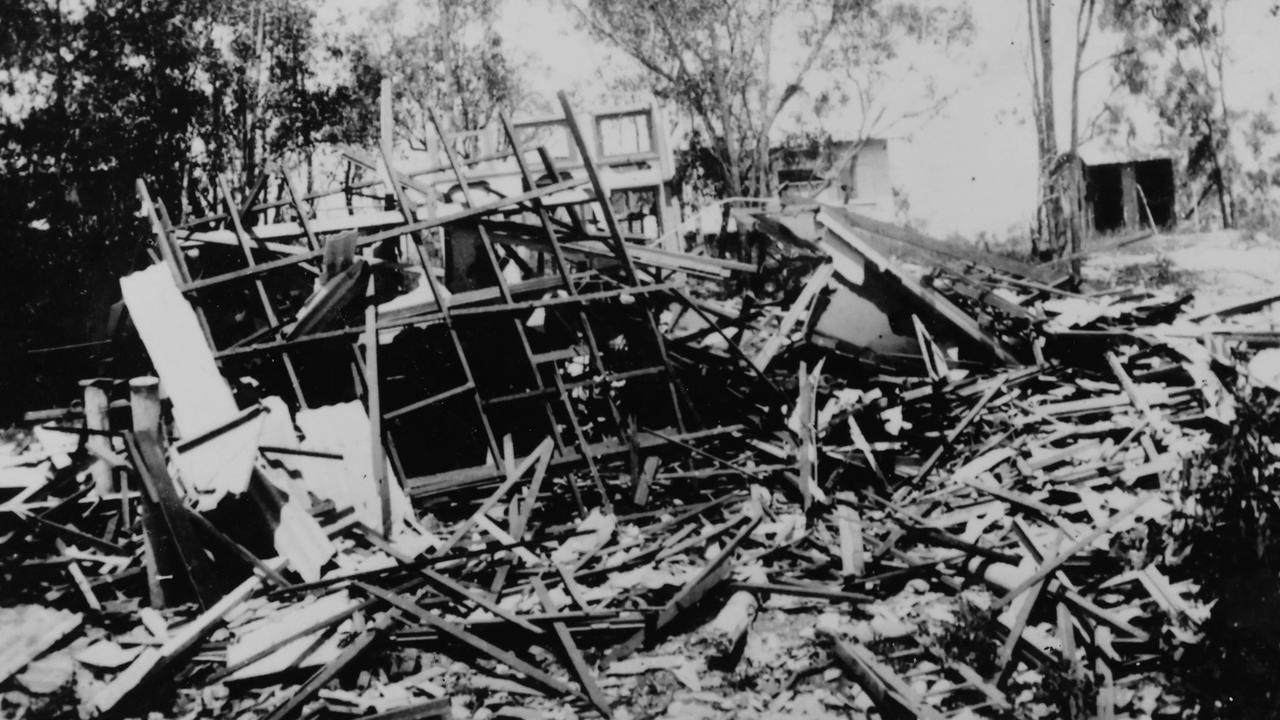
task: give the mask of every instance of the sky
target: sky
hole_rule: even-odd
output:
[[[938,93],[950,98],[939,113],[926,121],[881,129],[890,139],[892,183],[907,196],[911,222],[935,234],[999,238],[1026,228],[1035,211],[1037,166],[1035,132],[1030,113],[1031,91],[1025,2],[1021,0],[968,0],[976,28],[971,45],[942,58],[928,54],[909,59],[918,71],[933,75]],[[585,103],[603,102],[609,95],[609,79],[636,69],[630,58],[593,40],[576,25],[574,13],[558,0],[502,0],[497,28],[506,48],[525,70],[529,91],[548,99],[563,88]],[[1273,95],[1280,96],[1280,43],[1280,20],[1271,15],[1269,0],[1231,0],[1226,24],[1229,52],[1227,95],[1234,108],[1265,109]],[[1054,2],[1054,35],[1060,147],[1067,146],[1069,92],[1076,2]],[[362,13],[382,0],[323,0],[318,18],[323,26],[355,31]],[[1102,67],[1081,79],[1082,117],[1091,117],[1108,98],[1116,99],[1108,72]],[[1096,30],[1083,60],[1086,65],[1115,51],[1118,38]],[[1162,140],[1155,120],[1137,111],[1139,139],[1149,144]],[[785,41],[776,51],[780,76],[805,48]],[[858,125],[852,112],[844,117],[837,110],[823,121],[838,138],[842,127]],[[779,134],[804,118],[802,96],[793,114],[779,123]],[[914,92],[915,85],[903,82],[884,89],[885,94]],[[912,106],[911,96],[886,99],[890,105]],[[927,3],[959,4],[966,0],[918,0]]]

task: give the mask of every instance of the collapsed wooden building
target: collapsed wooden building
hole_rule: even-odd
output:
[[[1117,688],[1152,683],[1152,656],[1162,642],[1188,642],[1205,613],[1188,581],[1167,577],[1143,537],[1176,530],[1174,472],[1234,417],[1220,352],[1197,338],[1250,342],[1247,327],[1178,325],[1190,298],[1128,288],[1086,294],[1066,287],[1053,264],[1034,266],[948,244],[835,207],[764,200],[726,208],[759,251],[750,262],[714,256],[671,226],[660,240],[628,229],[610,201],[627,164],[649,173],[658,157],[634,152],[607,167],[561,95],[576,162],[570,170],[504,117],[503,146],[466,157],[443,131],[432,167],[406,171],[385,144],[376,154],[349,151],[342,184],[306,195],[278,168],[241,191],[223,181],[196,217],[172,217],[156,189],[139,182],[140,206],[151,222],[153,265],[121,279],[127,322],[121,322],[106,376],[85,382],[80,405],[36,416],[33,445],[9,459],[1,510],[9,624],[0,680],[26,689],[3,701],[39,705],[40,688],[74,686],[82,716],[129,716],[153,709],[184,716],[423,718],[506,712],[540,694],[559,715],[614,712],[642,674],[668,668],[689,687],[728,676],[750,647],[751,623],[791,601],[815,603],[786,649],[819,670],[758,669],[775,677],[738,709],[773,714],[833,661],[846,671],[837,692],[884,717],[983,716],[1007,711],[1048,667],[1090,674],[1103,717],[1137,701]],[[991,638],[987,655],[950,656],[932,633],[954,632],[963,605],[965,629]],[[472,177],[475,167],[506,161],[519,182],[506,190]],[[460,658],[476,669],[464,678],[440,658]]]

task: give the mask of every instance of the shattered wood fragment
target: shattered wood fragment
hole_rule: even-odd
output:
[[[199,642],[205,638],[222,622],[226,615],[239,606],[261,588],[261,578],[254,576],[246,580],[189,623],[172,632],[169,637],[159,648],[149,647],[121,673],[117,676],[92,699],[91,706],[96,714],[107,714],[155,679],[171,671],[174,665]],[[277,558],[266,562],[277,572],[284,566],[284,560]]]
[[[820,382],[823,362],[819,361],[812,371],[808,370],[805,363],[801,363],[798,378],[798,397],[788,424],[798,439],[796,450],[799,474],[797,481],[803,508],[807,510],[814,499],[814,490],[818,487],[817,482],[818,445],[817,441],[816,398]]]
[[[447,637],[477,652],[511,668],[557,693],[573,695],[579,694],[566,683],[524,661],[512,653],[502,649],[425,609],[406,597],[361,582],[356,584],[369,594],[382,599],[402,611],[406,612]]]
[[[339,655],[315,673],[283,703],[265,716],[264,720],[285,720],[296,716],[301,709],[319,690],[361,655],[394,623],[399,619],[397,611],[385,611],[379,615],[377,619],[360,633]]]
[[[923,699],[894,672],[876,659],[874,655],[862,645],[844,640],[824,628],[819,630],[830,644],[837,658],[858,684],[866,691],[883,715],[889,718],[941,720],[943,716],[924,703]]]
[[[842,570],[842,574],[858,577],[864,574],[865,568],[864,546],[861,521],[857,512],[852,506],[843,502],[839,502],[835,509],[840,541],[840,555]]]
[[[640,507],[644,507],[648,500],[650,489],[658,470],[661,460],[657,455],[645,458],[642,471],[636,481],[633,498],[633,503]]]
[[[728,585],[729,589],[753,592],[824,599],[836,602],[865,603],[873,601],[874,597],[864,594],[852,593],[811,584],[790,584],[742,582],[733,582]]]
[[[819,267],[809,278],[800,294],[788,309],[779,326],[770,336],[766,343],[752,359],[753,366],[760,371],[766,369],[776,355],[790,339],[791,335],[803,314],[810,311],[815,298],[829,283],[835,271],[833,264],[827,263]]]
[[[1076,554],[1092,545],[1092,543],[1110,531],[1152,499],[1152,495],[1145,495],[1119,511],[1067,548],[1061,551],[1003,597],[999,599],[991,606],[991,610],[997,610],[1006,605],[1035,583],[1051,574],[1064,563]]]
[[[126,438],[137,471],[149,497],[154,501],[166,533],[166,539],[155,541],[161,544],[170,542],[175,549],[179,568],[159,568],[160,572],[180,572],[202,606],[207,609],[217,600],[216,575],[201,543],[197,540],[187,510],[179,498],[173,481],[169,475],[160,437],[159,418],[160,414],[159,381],[155,378],[137,378],[130,382],[135,431]]]
[[[550,624],[562,651],[568,659],[570,668],[592,704],[603,717],[609,718],[613,715],[610,704],[596,682],[591,670],[573,639],[565,623],[560,621],[554,621]],[[554,612],[556,609],[546,588],[541,579],[535,576],[532,580],[533,586],[541,604],[549,612]]]
[[[23,605],[14,607],[0,607],[0,637],[3,641],[0,645],[0,683],[5,681],[62,639],[79,628],[83,621],[83,614],[31,605]]]
[[[467,534],[478,521],[520,481],[530,465],[536,464],[535,475],[530,484],[529,496],[525,500],[525,506],[531,510],[547,468],[551,456],[552,442],[550,438],[545,438],[537,448],[518,465],[513,465],[509,467],[505,481],[481,503],[467,520],[457,526],[435,551],[437,555],[444,555]],[[512,532],[512,536],[519,540],[520,533]],[[524,523],[520,522],[518,529],[523,530]],[[523,518],[528,516],[522,511]]]
[[[731,571],[734,556],[738,547],[755,529],[763,519],[763,515],[755,514],[733,538],[729,540],[713,560],[707,564],[699,574],[686,583],[676,595],[648,621],[645,629],[634,634],[626,641],[614,647],[609,654],[609,661],[621,659],[647,644],[655,642],[665,629],[680,616],[682,612],[700,602],[707,593],[726,579]]]
[[[410,706],[373,714],[360,716],[359,720],[449,720],[453,719],[451,700],[447,698],[439,698]]]
[[[745,636],[758,610],[758,603],[753,594],[747,591],[739,590],[732,595],[710,624],[709,631],[712,645],[716,652],[722,655],[729,655]]]
[[[82,381],[85,424],[86,429],[104,431],[109,429],[108,408],[108,396],[103,381],[94,379]],[[113,473],[111,465],[101,458],[112,453],[109,436],[93,434],[85,438],[87,449],[98,458],[91,463],[90,470],[96,495],[104,497],[113,490]]]

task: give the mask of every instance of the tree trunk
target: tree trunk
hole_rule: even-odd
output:
[[[1041,84],[1042,92],[1041,105],[1044,118],[1044,143],[1042,161],[1045,174],[1050,170],[1057,157],[1057,146],[1054,99],[1053,52],[1052,39],[1052,24],[1051,20],[1052,6],[1051,0],[1036,0],[1039,25],[1039,48],[1041,56]]]
[[[774,13],[768,13],[766,22],[762,32],[763,58],[763,69],[761,75],[761,87],[759,91],[759,103],[758,116],[762,118],[760,132],[756,140],[756,166],[754,195],[761,197],[769,195],[771,180],[769,152],[769,134],[772,122],[771,108],[772,36]]]
[[[726,195],[730,197],[737,197],[742,195],[742,175],[740,151],[740,140],[737,136],[737,129],[733,124],[731,112],[726,100],[722,97],[720,106],[721,124],[723,133],[724,151],[726,155],[729,173],[725,179],[726,189]],[[723,96],[723,91],[719,94]]]
[[[1058,156],[1056,132],[1054,93],[1051,0],[1028,0],[1029,21],[1028,26],[1030,49],[1033,71],[1033,113],[1036,117],[1039,164],[1040,232],[1043,249],[1057,255],[1066,249],[1059,232],[1064,225],[1064,204],[1060,188],[1052,173]]]
[[[1080,0],[1076,24],[1076,38],[1071,90],[1069,151],[1070,167],[1065,179],[1064,196],[1068,205],[1069,233],[1073,275],[1080,276],[1079,255],[1085,230],[1084,183],[1082,166],[1078,154],[1080,144],[1079,109],[1079,88],[1082,71],[1082,59],[1092,28],[1095,0]]]
[[[1225,59],[1223,40],[1225,33],[1226,12],[1225,2],[1219,5],[1220,14],[1218,31],[1215,39],[1214,50],[1222,126],[1222,153],[1226,155],[1226,162],[1219,165],[1220,186],[1223,190],[1223,199],[1224,211],[1223,224],[1225,228],[1233,228],[1236,222],[1235,213],[1236,208],[1232,190],[1232,181],[1235,168],[1232,164],[1233,152],[1231,145],[1231,124],[1225,92],[1225,75],[1224,71]]]

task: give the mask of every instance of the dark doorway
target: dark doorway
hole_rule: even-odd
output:
[[[1094,230],[1100,233],[1155,227],[1168,228],[1173,224],[1175,217],[1175,191],[1173,163],[1169,158],[1085,166],[1086,199],[1091,210]]]

